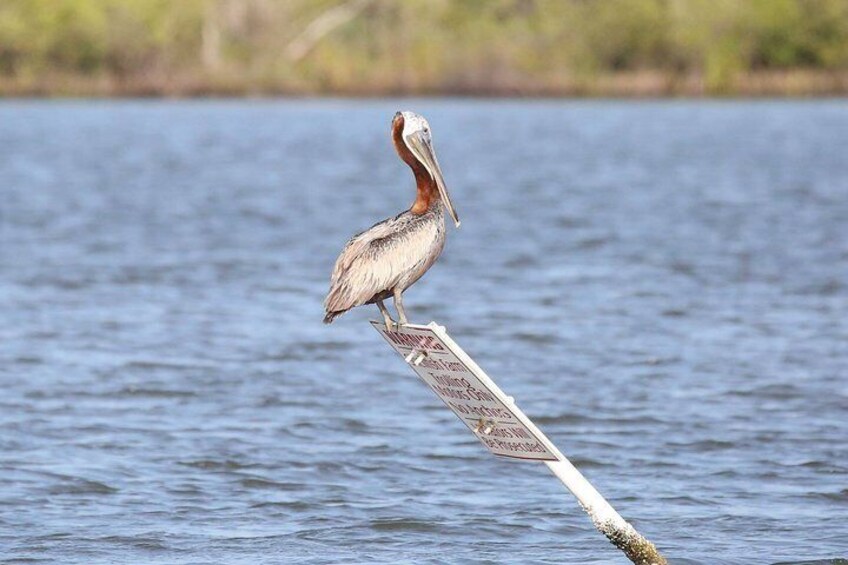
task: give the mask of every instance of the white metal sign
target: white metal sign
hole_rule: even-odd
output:
[[[433,323],[427,326],[417,325],[401,326],[390,332],[383,323],[372,321],[373,326],[413,369],[417,374],[466,425],[491,453],[499,456],[522,459],[545,461],[558,461],[557,450],[515,404],[512,398],[505,395],[500,389],[446,333],[444,328]]]

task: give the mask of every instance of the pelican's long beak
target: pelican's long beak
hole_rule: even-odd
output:
[[[454,207],[449,194],[429,136],[420,131],[417,131],[404,137],[407,145],[412,152],[426,168],[435,182],[443,202],[448,212],[454,221],[457,228],[460,226],[460,221]]]

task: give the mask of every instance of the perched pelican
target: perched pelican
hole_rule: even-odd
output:
[[[396,150],[401,159],[412,169],[417,187],[417,196],[410,209],[392,218],[380,222],[349,240],[336,262],[331,278],[330,289],[324,303],[326,314],[323,321],[329,324],[339,315],[357,306],[376,303],[389,330],[393,329],[394,322],[383,301],[389,297],[393,298],[401,325],[409,323],[403,307],[402,293],[422,276],[436,260],[443,250],[446,234],[444,210],[448,211],[458,228],[460,221],[451,201],[432,144],[429,125],[423,117],[413,112],[403,111],[395,114],[392,122],[391,135]]]

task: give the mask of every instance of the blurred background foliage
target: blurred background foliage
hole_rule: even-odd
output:
[[[816,95],[848,93],[848,0],[1,0],[0,5],[0,93],[63,95],[323,94],[625,95],[726,94]]]

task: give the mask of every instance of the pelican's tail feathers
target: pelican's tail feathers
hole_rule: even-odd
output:
[[[347,311],[343,310],[341,311],[327,312],[323,320],[324,325],[325,324],[331,324],[334,320],[337,317]]]

